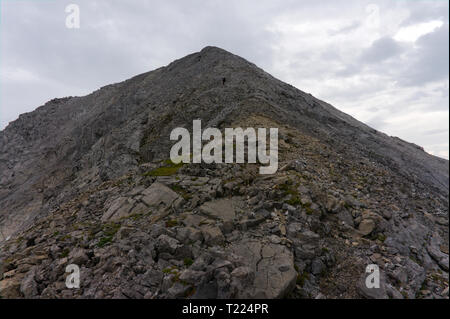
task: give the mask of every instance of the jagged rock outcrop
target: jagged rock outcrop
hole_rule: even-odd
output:
[[[448,298],[448,161],[429,155],[419,147],[376,131],[325,103],[274,78],[247,61],[219,48],[208,47],[167,66],[103,88],[87,96],[52,100],[35,111],[22,115],[0,133],[0,258],[3,270],[0,280],[0,295],[4,298],[295,298]],[[255,164],[192,164],[176,165],[168,161],[171,129],[181,126],[191,130],[193,119],[202,119],[202,127],[279,127],[279,168],[275,175],[260,175]],[[362,287],[366,264],[379,265],[383,275],[383,290],[374,293]],[[82,280],[79,290],[65,287],[65,267],[71,263],[79,264]]]

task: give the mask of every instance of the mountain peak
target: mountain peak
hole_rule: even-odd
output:
[[[374,130],[324,102],[272,77],[250,62],[221,48],[209,46],[164,67],[100,89],[84,97],[57,100],[22,117],[0,133],[0,260],[7,261],[8,277],[0,278],[1,297],[64,297],[66,292],[58,288],[64,280],[63,273],[58,279],[52,274],[66,262],[80,264],[86,269],[84,280],[91,285],[72,292],[76,297],[139,297],[176,298],[193,294],[193,298],[280,298],[287,296],[355,297],[378,294],[359,286],[365,267],[379,260],[392,265],[404,261],[393,273],[384,274],[392,296],[403,296],[397,289],[413,297],[423,289],[445,288],[441,280],[429,275],[430,285],[422,288],[426,272],[448,271],[448,161],[436,158],[413,145]],[[255,163],[174,164],[170,160],[170,151],[175,142],[170,139],[173,129],[182,127],[193,133],[194,120],[201,120],[201,128],[277,128],[279,170],[272,175],[259,175]],[[306,281],[314,277],[299,290],[295,290],[298,274]],[[228,284],[224,284],[223,273],[210,265],[225,265]],[[424,278],[411,281],[395,274],[400,270],[411,278]],[[340,286],[318,286],[318,282],[338,282]],[[178,275],[188,286],[167,278]],[[385,289],[380,289],[380,296],[387,298]],[[39,285],[33,281],[39,272]],[[197,270],[188,269],[193,261]],[[117,276],[126,270],[127,277]]]
[[[206,46],[199,52],[202,53],[215,53],[226,54],[231,54],[229,55],[233,54],[228,51],[219,47],[213,46]]]

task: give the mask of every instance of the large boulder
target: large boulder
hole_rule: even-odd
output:
[[[244,266],[248,271],[245,273],[252,274],[245,277],[253,279],[246,285],[237,292],[236,298],[282,298],[291,292],[295,285],[297,274],[294,268],[293,255],[285,246],[277,244],[262,242],[259,240],[245,239],[231,246],[231,252],[239,256],[243,256]]]
[[[171,207],[171,206],[180,196],[170,188],[160,183],[156,182],[142,192],[143,196],[141,200],[149,207],[158,211],[164,211]]]

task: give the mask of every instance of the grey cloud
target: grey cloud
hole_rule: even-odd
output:
[[[344,35],[350,32],[355,30],[361,26],[361,22],[359,21],[353,21],[352,23],[346,26],[341,28],[328,31],[328,34],[332,36],[339,35]]]
[[[407,86],[420,86],[430,82],[448,79],[449,75],[449,25],[447,23],[433,32],[420,37],[416,42],[417,48],[410,60],[411,61],[407,68],[399,78],[399,84]]]
[[[449,1],[419,1],[413,6],[409,6],[409,16],[399,25],[403,27],[415,24],[426,22],[433,20],[437,20],[448,21],[449,17]]]
[[[423,134],[431,136],[431,135],[448,134],[449,129],[430,129],[432,130],[427,130],[423,131]]]
[[[390,58],[397,56],[405,51],[404,47],[393,39],[389,37],[383,37],[373,42],[370,47],[363,51],[360,57],[361,62],[366,63],[377,63],[382,62]]]

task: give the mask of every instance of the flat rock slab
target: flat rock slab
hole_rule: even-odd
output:
[[[101,218],[103,222],[110,221],[117,221],[122,218],[127,216],[128,215],[135,204],[135,202],[132,198],[126,197],[120,197],[116,199],[115,199],[110,206],[107,211],[103,214],[102,218]]]
[[[185,213],[182,215],[182,223],[186,226],[195,227],[199,228],[198,227],[204,224],[210,224],[214,222],[213,220],[207,218],[207,217],[190,213]]]
[[[220,199],[204,203],[200,208],[200,211],[205,215],[211,218],[215,219],[219,219],[225,221],[232,221],[235,216],[235,210],[233,206],[233,201],[228,199]]]
[[[142,192],[143,197],[142,197],[141,201],[151,208],[153,208],[159,211],[165,210],[171,206],[180,196],[170,188],[160,183],[156,182]]]
[[[18,276],[16,276],[12,278],[7,278],[1,281],[0,282],[0,297],[7,299],[12,299],[19,298],[21,297],[20,290],[21,282],[25,274],[21,274]]]
[[[102,222],[113,221],[117,221],[132,214],[144,213],[150,211],[157,213],[161,213],[167,211],[180,196],[170,188],[160,183],[156,182],[149,187],[141,192],[141,196],[140,201],[131,197],[119,197],[113,201],[102,217]],[[139,193],[135,191],[134,196],[139,195]]]
[[[230,249],[232,253],[243,257],[249,268],[253,270],[255,275],[253,284],[239,291],[237,298],[267,298],[271,299],[276,298],[282,298],[292,291],[295,285],[297,274],[294,268],[293,255],[285,246],[277,244],[263,242],[259,240],[247,239],[242,240],[242,241],[232,245]]]

